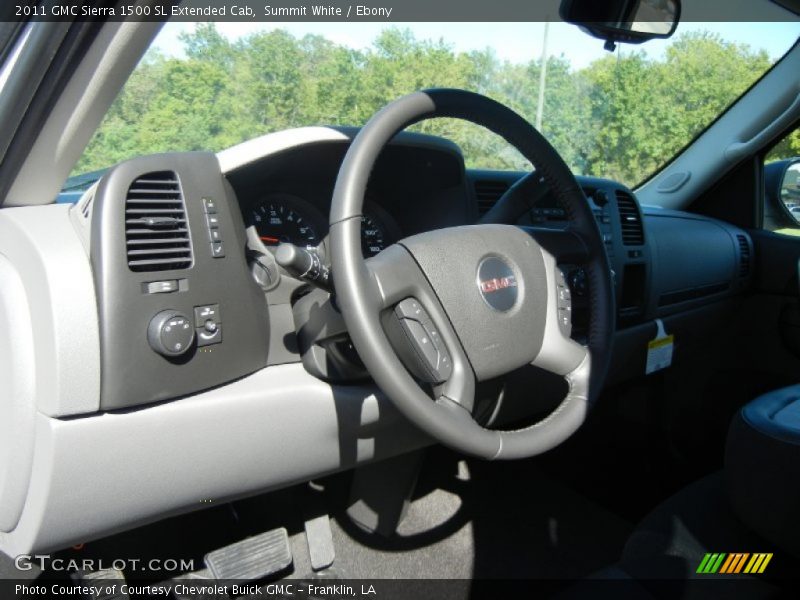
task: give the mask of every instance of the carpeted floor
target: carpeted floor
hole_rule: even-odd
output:
[[[530,463],[495,464],[459,461],[445,452],[437,451],[424,467],[414,499],[396,537],[391,539],[365,534],[338,509],[334,514],[332,526],[337,557],[334,566],[349,578],[578,578],[617,561],[633,525],[531,468]],[[302,576],[310,572],[305,536],[301,533],[292,537],[297,575]]]
[[[633,525],[540,472],[533,461],[490,463],[463,460],[441,447],[427,450],[415,493],[397,537],[389,538],[366,534],[345,515],[351,475],[336,475],[311,485],[307,484],[174,518],[87,544],[80,550],[69,550],[62,555],[112,560],[119,557],[164,558],[193,558],[197,567],[202,567],[204,553],[275,527],[288,528],[295,564],[283,577],[306,577],[312,572],[303,524],[307,518],[330,513],[336,556],[334,571],[342,578],[579,578],[618,560]],[[12,563],[4,559],[2,577],[15,577]],[[129,580],[153,576],[148,573],[130,573]]]

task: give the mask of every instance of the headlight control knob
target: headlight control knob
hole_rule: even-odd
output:
[[[195,335],[195,330],[190,318],[175,310],[167,310],[157,313],[150,322],[148,328],[148,340],[153,350],[164,356],[171,357],[181,356],[188,351],[194,341]]]

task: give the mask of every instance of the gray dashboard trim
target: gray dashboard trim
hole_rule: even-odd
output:
[[[341,131],[330,127],[303,127],[267,134],[241,143],[221,151],[217,155],[218,160],[223,174],[239,169],[262,159],[268,156],[301,146],[321,142],[335,142],[350,141],[350,137]]]
[[[0,253],[0,330],[5,334],[0,339],[0,457],[5,458],[0,464],[0,531],[9,530],[16,526],[22,511],[30,477],[33,454],[33,443],[36,388],[34,350],[31,317],[28,311],[19,309],[28,305],[22,277],[11,262]]]
[[[11,533],[0,533],[0,548],[9,555],[58,549],[200,507],[201,501],[211,499],[213,504],[302,481],[378,458],[385,458],[430,444],[430,440],[404,419],[374,386],[331,386],[311,376],[298,364],[268,367],[238,381],[191,397],[138,409],[65,419],[37,416],[33,472],[27,502],[18,526]]]
[[[49,417],[93,412],[99,409],[100,369],[98,317],[91,267],[84,248],[69,218],[69,205],[55,204],[36,207],[7,208],[0,211],[0,253],[8,259],[22,279],[27,302],[17,310],[27,310],[32,325],[33,365],[35,372],[35,409]]]
[[[50,205],[39,207],[7,208],[0,211],[0,532],[15,528],[23,510],[34,461],[34,421],[37,413],[58,416],[96,411],[99,407],[100,372],[97,309],[89,260],[68,216],[69,206]]]
[[[351,142],[361,128],[353,127],[312,126],[295,128],[271,133],[244,142],[218,152],[217,157],[223,174],[227,174],[252,164],[270,156],[307,145],[335,142]],[[459,146],[449,140],[415,132],[401,131],[391,142],[432,148],[462,154]]]
[[[101,409],[109,410],[176,398],[231,381],[266,366],[269,329],[263,292],[252,279],[245,256],[245,233],[235,196],[228,195],[215,154],[195,152],[158,154],[129,160],[109,170],[98,184],[92,207],[90,258],[93,270],[100,325],[101,366],[103,374],[101,385]],[[134,181],[151,172],[172,171],[180,182],[194,263],[186,268],[152,271],[134,271],[129,268],[126,241],[126,197]],[[147,339],[148,324],[160,311],[173,310],[192,317],[195,307],[218,304],[222,334],[221,342],[210,347],[191,346],[185,354],[175,359],[168,359],[154,352]],[[204,197],[216,200],[216,215],[224,246],[224,257],[213,258],[204,206]],[[142,286],[149,282],[162,280],[182,281],[185,287],[172,294],[142,294]]]

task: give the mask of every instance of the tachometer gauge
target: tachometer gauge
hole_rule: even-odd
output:
[[[386,248],[387,244],[386,239],[386,234],[382,226],[377,219],[370,215],[363,215],[361,226],[361,240],[363,257],[368,258],[374,256]]]
[[[316,209],[301,199],[282,194],[268,197],[254,207],[252,214],[252,221],[258,231],[260,237],[266,246],[276,246],[281,243],[286,242],[302,247],[316,247],[321,239],[321,222],[322,217],[315,214]]]

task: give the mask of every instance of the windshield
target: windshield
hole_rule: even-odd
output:
[[[429,87],[455,87],[483,93],[512,107],[540,128],[576,174],[613,178],[633,187],[663,166],[772,66],[796,42],[797,23],[684,23],[671,39],[653,41],[641,46],[620,45],[614,54],[604,50],[601,42],[564,23],[417,23],[398,25],[330,23],[254,24],[235,23],[203,24],[174,23],[166,25],[121,92],[73,173],[95,171],[134,156],[164,151],[219,150],[265,133],[306,125],[362,125],[382,105],[406,93]],[[470,124],[444,119],[425,122],[414,129],[451,138],[462,147],[468,167],[522,169],[530,166],[502,140]]]

